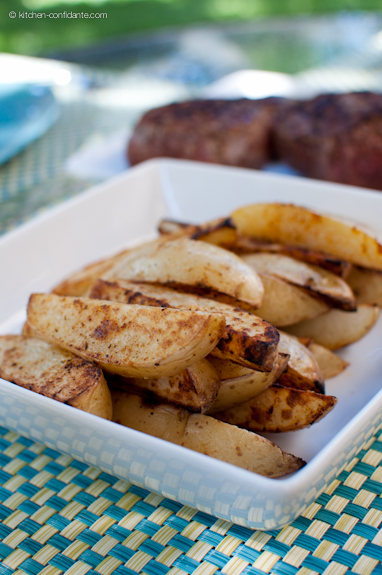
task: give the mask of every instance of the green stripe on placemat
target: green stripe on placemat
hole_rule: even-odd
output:
[[[306,511],[288,526],[271,532],[252,530],[211,516],[119,479],[6,429],[0,427],[0,575],[58,575],[65,573],[72,575],[135,575],[139,573],[150,575],[210,575],[221,572],[230,575],[306,575],[312,574],[338,575],[356,573],[363,575],[382,575],[382,482],[382,432],[378,432],[361,453],[362,459],[355,458]]]

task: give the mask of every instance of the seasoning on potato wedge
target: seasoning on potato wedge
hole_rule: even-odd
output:
[[[59,296],[54,294],[32,294],[28,306],[28,320],[27,333],[34,336],[60,346],[84,358],[96,362],[102,369],[128,377],[162,377],[175,375],[209,354],[221,337],[225,324],[224,315],[204,312],[130,305],[90,299]]]
[[[110,393],[102,371],[96,364],[78,357],[72,353],[59,348],[41,340],[20,335],[5,335],[0,337],[0,377],[19,386],[93,414],[110,420],[112,416],[112,407]]]

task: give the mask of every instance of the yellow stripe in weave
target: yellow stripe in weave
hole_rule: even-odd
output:
[[[125,480],[120,479],[113,485],[113,489],[114,489],[121,492],[122,493],[126,493],[128,490],[132,485],[130,482]]]
[[[80,492],[83,491],[81,487],[73,483],[70,483],[64,487],[57,495],[62,498],[69,502],[70,501]]]
[[[264,551],[256,560],[253,564],[253,567],[258,568],[266,572],[269,572],[280,559],[280,556],[268,551]]]
[[[23,530],[17,529],[11,532],[2,542],[14,549],[25,539],[30,535]]]
[[[184,506],[177,512],[176,516],[177,516],[186,520],[187,521],[191,521],[194,516],[197,512],[197,510],[188,506]]]
[[[174,513],[170,510],[162,507],[159,507],[147,518],[151,521],[159,525],[162,525],[166,519],[167,519]]]
[[[32,514],[30,518],[35,521],[41,524],[47,523],[45,522],[57,512],[53,509],[47,506],[43,506],[34,513]]]
[[[5,436],[4,434],[3,438],[12,443],[16,441],[20,438],[20,435],[14,431],[9,431]],[[45,447],[44,448],[45,450]]]
[[[302,514],[302,516],[307,518],[310,519],[314,519],[314,518],[316,514],[322,507],[322,505],[316,503],[312,503]]]
[[[220,534],[223,535],[232,527],[233,523],[225,520],[219,519],[211,526],[210,530]]]
[[[95,481],[97,478],[102,472],[101,470],[95,467],[91,467],[90,465],[90,467],[86,469],[83,473],[83,475]]]
[[[142,514],[135,512],[137,511],[133,511],[127,514],[124,518],[120,519],[122,520],[118,523],[121,526],[127,528],[125,529],[133,530],[136,526],[144,517]]]
[[[61,575],[63,572],[57,568],[50,565],[47,565],[43,570],[42,569],[38,575]]]
[[[109,484],[102,480],[98,479],[91,484],[86,488],[85,492],[88,493],[94,497],[99,497],[104,490],[109,487]]]
[[[94,551],[98,553],[103,556],[106,556],[110,551],[112,549],[118,544],[118,540],[110,536],[106,536],[101,539],[92,547],[92,551]]]
[[[127,546],[130,549],[135,551],[148,537],[149,539],[149,535],[139,531],[134,531],[123,541],[123,545]]]
[[[40,471],[49,463],[53,460],[52,458],[42,453],[30,463],[30,467],[38,471]]]
[[[85,505],[82,504],[75,501],[71,501],[73,502],[70,502],[63,508],[59,514],[60,515],[70,520],[71,520],[79,513],[84,509],[85,509]]]
[[[25,446],[16,442],[4,449],[3,453],[12,459],[17,457],[21,452],[25,450]]]
[[[207,528],[206,526],[200,523],[195,521],[192,521],[182,530],[181,535],[185,536],[194,541],[195,541],[200,534]]]
[[[87,528],[85,524],[78,520],[74,520],[69,524],[61,531],[61,535],[71,540],[74,540],[83,530]]]
[[[27,462],[23,461],[20,459],[13,459],[7,464],[3,467],[4,471],[13,475],[17,474],[21,469],[27,465]]]
[[[28,447],[28,450],[36,454],[41,454],[46,448],[46,446],[40,443],[34,443],[32,446]]]
[[[353,503],[361,506],[367,509],[368,509],[376,497],[376,494],[366,490],[362,489],[361,489],[353,501]]]
[[[30,500],[40,506],[44,505],[46,501],[56,494],[55,493],[54,491],[48,488],[44,487],[30,498]]]
[[[245,568],[249,565],[249,562],[242,559],[238,557],[232,557],[222,569],[222,573],[225,573],[229,575],[240,575]]]
[[[57,477],[58,480],[62,481],[67,484],[70,482],[81,473],[80,470],[77,469],[73,467],[68,467],[62,471]]]
[[[36,553],[33,557],[33,559],[37,561],[43,565],[45,565],[55,556],[59,553],[60,553],[59,549],[56,548],[51,545],[46,545]]]
[[[323,540],[316,549],[312,555],[315,557],[317,557],[326,561],[330,561],[330,560],[339,547],[339,545],[326,540]]]
[[[167,544],[177,532],[176,530],[167,525],[164,525],[152,538],[152,540],[159,543],[164,546],[168,545]]]
[[[168,572],[167,575],[187,575],[185,571],[176,567],[172,567]]]
[[[28,514],[19,510],[16,510],[10,515],[5,519],[4,518],[3,523],[12,529],[15,529],[21,521],[28,517]]]
[[[4,483],[3,487],[13,492],[14,492],[26,482],[27,482],[27,479],[18,474],[13,476]]]
[[[272,538],[272,536],[264,532],[258,531],[256,530],[246,542],[246,545],[258,551],[262,550],[264,545]]]
[[[146,553],[141,551],[137,551],[129,560],[125,565],[127,567],[139,573],[143,568],[152,558],[152,556]]]
[[[59,464],[65,467],[67,467],[72,463],[73,459],[70,455],[65,454],[61,454],[55,461]]]
[[[357,472],[353,471],[346,479],[344,482],[344,485],[355,489],[359,491],[367,478],[365,475]]]
[[[65,570],[65,575],[85,575],[91,568],[91,566],[81,561],[79,561],[74,564],[66,571]]]
[[[326,510],[328,510],[341,514],[343,510],[349,502],[349,500],[344,497],[339,496],[334,494],[328,503],[325,507]]]
[[[218,569],[218,567],[207,562],[203,562],[193,571],[193,575],[213,575]]]
[[[325,575],[344,575],[349,570],[348,567],[342,564],[335,562],[333,562],[329,564],[329,565],[325,570]]]
[[[363,548],[364,547],[368,540],[365,538],[352,534],[343,546],[343,549],[351,552],[359,556],[360,555]]]
[[[304,560],[308,555],[309,551],[300,547],[296,546],[294,546],[291,550],[287,552],[283,559],[284,562],[290,564],[295,567],[299,567]]]
[[[54,475],[46,471],[42,471],[36,475],[30,481],[31,484],[41,488],[43,488],[48,481],[54,477]]]
[[[182,551],[173,547],[169,545],[157,556],[156,561],[157,561],[169,567],[173,564],[173,563],[182,553]]]
[[[321,540],[323,536],[330,527],[330,524],[327,523],[323,521],[318,520],[314,520],[309,526],[305,533],[317,539]]]
[[[155,493],[150,493],[143,501],[155,507],[158,507],[163,500],[164,498],[163,496]]]
[[[13,494],[10,497],[4,501],[4,505],[9,508],[13,510],[15,510],[20,504],[28,499],[28,497],[17,492]]]
[[[211,550],[213,546],[207,543],[202,541],[198,541],[187,551],[186,556],[196,560],[196,561],[201,562],[207,553]]]
[[[371,557],[361,556],[357,561],[353,567],[352,570],[353,573],[357,573],[360,575],[371,575],[372,572],[377,565],[378,564],[378,560],[370,558]]]
[[[116,506],[121,508],[127,511],[134,505],[139,501],[142,499],[138,496],[134,494],[129,492],[122,496],[120,500],[116,503]]]
[[[382,521],[382,511],[377,509],[370,509],[364,518],[363,521],[365,523],[372,526],[379,527],[379,526]]]
[[[13,552],[4,560],[3,559],[3,564],[15,570],[21,563],[31,556],[30,554],[18,548]]]
[[[337,521],[335,525],[334,524],[334,528],[344,532],[345,533],[350,533],[354,526],[358,521],[358,519],[352,516],[345,514],[343,514]]]
[[[110,527],[116,523],[116,520],[111,517],[109,517],[105,515],[104,515],[95,521],[91,527],[92,531],[93,531],[101,535],[103,535]]]
[[[83,542],[79,540],[75,540],[72,544],[67,547],[62,553],[64,555],[68,557],[73,560],[75,560],[85,551],[90,548],[90,545]]]
[[[45,544],[47,540],[51,538],[54,534],[56,534],[59,530],[48,524],[45,524],[36,532],[31,536],[31,539],[35,540],[42,544]]]
[[[317,572],[312,570],[312,569],[304,567],[302,567],[297,573],[296,575],[317,575]]]
[[[103,575],[111,575],[123,562],[114,557],[110,556],[106,558],[97,566],[96,570],[98,574],[99,573]],[[68,575],[68,571],[67,573],[64,575]]]
[[[301,532],[301,530],[291,526],[287,526],[282,529],[282,531],[276,536],[276,540],[284,543],[290,546],[292,545],[294,541]]]
[[[380,466],[376,468],[376,469],[370,477],[370,479],[380,482],[382,482],[382,466]]]
[[[365,463],[367,463],[375,467],[378,467],[382,459],[382,453],[378,451],[371,449],[369,449],[365,455],[362,460]]]
[[[113,504],[113,502],[101,496],[93,502],[91,504],[88,508],[88,510],[98,515],[100,515],[109,507]]]
[[[325,494],[332,495],[332,494],[339,485],[341,485],[341,481],[336,479],[334,479],[329,485],[324,492]]]
[[[227,536],[217,545],[216,550],[223,553],[228,556],[231,556],[235,549],[241,544],[241,540],[235,537],[231,536]]]

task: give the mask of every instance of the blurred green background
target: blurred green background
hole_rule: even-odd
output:
[[[31,55],[48,55],[62,49],[73,49],[155,29],[182,27],[187,24],[238,21],[275,16],[287,16],[331,13],[341,11],[382,11],[382,0],[179,0],[6,0],[2,0],[0,7],[0,51]],[[106,13],[108,18],[80,19],[49,18],[27,17],[25,13],[51,12],[88,12]],[[8,17],[11,10],[17,14],[15,18]]]

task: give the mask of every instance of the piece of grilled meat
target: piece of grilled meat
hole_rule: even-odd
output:
[[[260,168],[273,157],[271,133],[275,116],[287,100],[275,97],[258,100],[241,99],[237,100],[196,100],[172,104],[151,110],[144,115],[136,126],[128,148],[128,157],[131,165],[156,157],[171,157],[251,168]]]
[[[275,125],[275,146],[278,154],[283,160],[306,176],[319,179],[382,190],[382,94],[365,92],[343,94],[325,94],[304,102],[295,102],[280,114]]]

